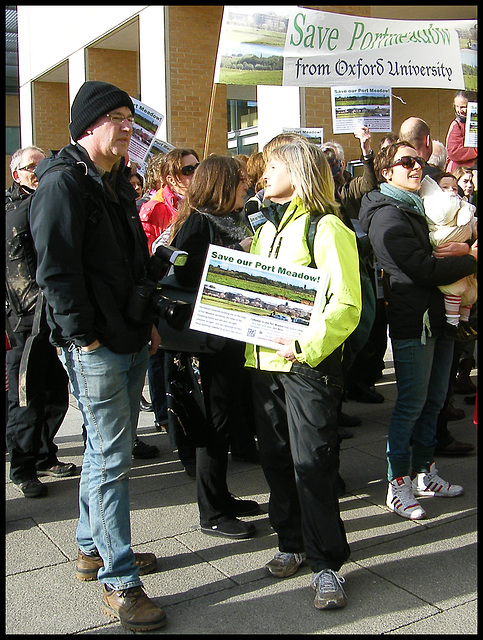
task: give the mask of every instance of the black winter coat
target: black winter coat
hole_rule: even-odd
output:
[[[5,268],[7,314],[12,330],[17,331],[30,331],[33,323],[34,313],[39,291],[38,285],[35,279],[36,273],[36,254],[28,222],[28,214],[29,200],[33,191],[24,189],[15,181],[6,194],[5,238],[6,242],[6,259]]]
[[[391,337],[399,339],[420,338],[423,333],[423,319],[429,319],[429,326],[433,336],[442,334],[445,324],[444,297],[437,287],[451,283],[476,272],[477,262],[473,256],[450,257],[439,259],[433,258],[428,229],[425,217],[403,203],[383,194],[378,190],[374,190],[363,197],[359,218],[363,229],[368,235],[377,258],[383,270],[386,285],[385,294],[387,305],[389,329]]]
[[[97,340],[116,353],[135,353],[149,342],[152,325],[150,319],[138,325],[128,319],[128,305],[136,283],[141,282],[145,276],[149,257],[146,238],[135,207],[136,193],[124,175],[122,159],[113,185],[118,201],[104,188],[103,181],[85,150],[79,145],[69,145],[63,148],[56,157],[42,160],[35,171],[40,183],[31,199],[30,210],[30,225],[38,257],[37,282],[44,291],[48,306],[48,319],[52,332],[52,342],[60,347],[73,343],[77,346],[86,346]],[[59,171],[48,171],[55,167],[61,167]],[[65,165],[70,165],[73,170],[67,170]]]

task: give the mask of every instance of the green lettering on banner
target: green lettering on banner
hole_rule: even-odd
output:
[[[435,27],[430,23],[428,28],[421,31],[415,31],[404,33],[388,33],[387,26],[384,33],[378,33],[366,32],[364,23],[355,21],[351,41],[347,50],[351,52],[356,44],[359,51],[377,48],[388,46],[404,44],[408,42],[423,42],[427,44],[442,45],[451,45],[451,35],[449,29],[445,28]]]
[[[303,21],[303,24],[305,24],[305,15],[300,13],[297,13],[294,19],[294,28],[300,36],[300,38],[297,43],[293,39],[293,35],[291,35],[290,42],[291,45],[297,46],[301,43],[303,36],[303,30],[299,27],[298,22],[298,18],[302,17]]]
[[[352,39],[349,48],[348,46],[348,51],[351,51],[353,47],[355,40],[361,38],[363,33],[364,33],[365,28],[363,23],[359,22],[355,22],[354,25],[354,30],[352,35]]]
[[[295,15],[293,26],[298,35],[297,41],[294,40],[293,33],[290,37],[290,44],[294,46],[299,46],[303,42],[303,46],[308,49],[313,49],[316,45],[316,36],[318,33],[318,48],[320,51],[325,45],[328,50],[333,51],[337,46],[337,42],[340,35],[340,31],[336,28],[317,26],[310,24],[305,28],[306,16],[302,12]],[[301,24],[298,23],[301,18]],[[304,35],[304,27],[305,29],[305,38]]]

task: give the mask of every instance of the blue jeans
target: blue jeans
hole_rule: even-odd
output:
[[[148,363],[148,346],[133,354],[117,354],[102,346],[88,353],[72,346],[62,349],[61,359],[69,375],[72,391],[82,414],[87,433],[87,438],[79,487],[79,506],[80,512],[76,535],[76,541],[81,551],[88,555],[98,552],[105,566],[97,572],[99,581],[119,590],[141,585],[138,568],[134,563],[134,556],[131,546],[130,513],[128,487],[128,476],[132,463],[132,451],[139,414],[140,400]]]
[[[429,338],[424,346],[419,339],[391,339],[392,344],[398,395],[389,425],[387,448],[388,474],[389,481],[401,476],[409,475],[411,469],[416,472],[428,471],[434,459],[434,449],[436,445],[436,432],[438,416],[447,395],[454,346],[454,342],[442,336]],[[410,442],[412,438],[412,456],[411,458]]]

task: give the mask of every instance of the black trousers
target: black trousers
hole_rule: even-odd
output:
[[[244,359],[245,344],[238,341],[228,340],[225,346],[219,353],[200,355],[199,360],[200,375],[207,415],[207,445],[196,449],[197,495],[201,526],[211,526],[224,518],[224,509],[230,496],[226,479],[229,443],[235,437],[249,433],[246,409],[243,405],[242,392],[245,373],[244,368]]]
[[[384,368],[384,357],[387,347],[387,317],[384,299],[378,299],[376,303],[376,314],[373,326],[369,337],[363,348],[355,355],[346,372],[346,387],[349,391],[360,382],[370,387],[373,386],[380,377]]]
[[[16,345],[6,353],[7,370],[9,383],[8,398],[8,416],[6,428],[6,441],[10,459],[10,479],[17,484],[35,478],[37,474],[37,468],[47,468],[56,464],[58,447],[54,442],[54,437],[58,431],[67,412],[69,396],[68,391],[68,377],[57,355],[56,348],[48,341],[48,335],[41,334],[34,340],[30,354],[27,378],[27,387],[28,391],[27,406],[19,407],[19,370],[21,358],[29,333],[17,332],[15,336]]]
[[[339,509],[337,483],[339,464],[339,441],[337,435],[337,407],[342,391],[341,387],[328,384],[324,375],[320,372],[307,366],[299,365],[297,373],[273,373],[256,371],[253,376],[253,390],[259,450],[264,473],[270,488],[269,511],[270,523],[279,536],[279,551],[297,553],[306,551],[308,564],[315,573],[327,568],[337,571],[349,557],[350,551]]]

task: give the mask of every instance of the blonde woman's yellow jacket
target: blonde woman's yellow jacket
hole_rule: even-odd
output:
[[[315,322],[294,340],[293,349],[298,361],[316,367],[344,342],[358,325],[361,312],[361,291],[358,252],[355,233],[351,230],[335,215],[329,214],[322,216],[317,225],[313,248],[315,263],[317,268],[329,273],[329,282],[327,294],[328,301]],[[275,258],[285,265],[310,265],[312,259],[307,242],[307,232],[311,217],[310,212],[298,197],[293,199],[284,214],[277,228],[273,222],[268,220],[257,230],[251,248],[251,253],[265,257]],[[290,372],[292,363],[276,355],[276,351],[263,347],[247,344],[245,354],[247,367],[276,372]]]

